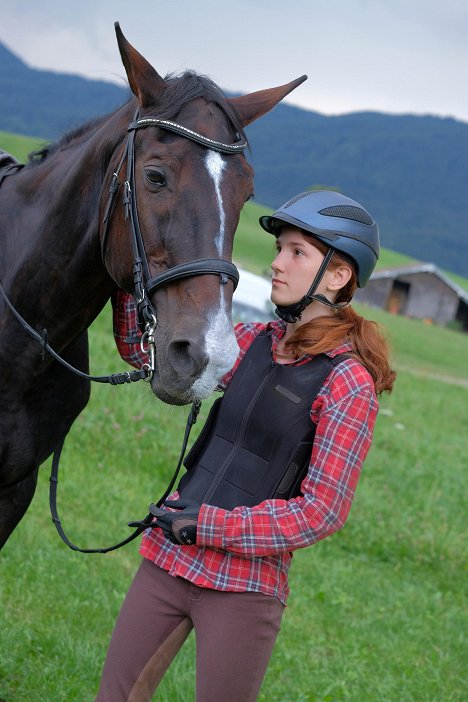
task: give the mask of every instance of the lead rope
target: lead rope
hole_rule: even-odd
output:
[[[107,553],[115,550],[129,543],[139,536],[151,523],[154,518],[151,512],[141,521],[129,522],[127,526],[136,527],[134,532],[130,536],[114,545],[109,547],[101,548],[82,549],[72,543],[65,533],[57,509],[57,498],[59,463],[61,454],[66,437],[64,437],[54,451],[50,479],[49,500],[50,510],[53,522],[61,539],[70,548],[75,551],[83,553]],[[176,468],[169,484],[164,493],[156,504],[158,507],[162,505],[171,492],[176,481],[181,468],[192,426],[196,423],[201,406],[201,402],[197,399],[193,403],[187,419],[183,441]]]
[[[41,335],[29,325],[12,304],[5,292],[0,281],[0,291],[8,307],[27,333],[35,340],[39,343],[42,349],[42,359],[45,360],[47,352],[62,365],[75,374],[87,380],[114,385],[119,385],[134,382],[141,380],[151,380],[152,374],[154,370],[154,350],[150,343],[154,343],[154,327],[148,322],[145,337],[149,344],[147,352],[150,357],[151,364],[144,364],[141,369],[130,372],[127,371],[103,376],[94,376],[81,371],[70,364],[57,353],[48,343],[48,337],[47,330],[43,330]]]

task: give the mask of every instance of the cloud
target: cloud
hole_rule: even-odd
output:
[[[288,98],[288,102],[321,112],[330,113],[370,110],[450,115],[468,121],[468,102],[465,96],[465,68],[468,63],[468,3],[461,0],[447,0],[443,3],[430,0],[330,0],[325,3],[297,0],[286,3],[282,0],[231,0],[228,4],[215,0],[180,0],[176,5],[158,0],[140,0],[133,4],[123,0],[81,0],[80,5],[54,0],[31,3],[24,0],[3,0],[0,16],[0,39],[32,66],[118,81],[125,75],[120,61],[112,23],[118,19],[127,38],[162,74],[192,68],[209,75],[225,89],[246,92],[286,82],[306,72],[310,79]]]

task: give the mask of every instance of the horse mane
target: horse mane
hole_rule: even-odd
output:
[[[34,166],[39,165],[52,155],[70,145],[83,136],[97,128],[107,120],[110,115],[106,115],[92,119],[81,125],[74,127],[61,136],[56,142],[48,143],[43,147],[28,154],[27,166]]]
[[[218,106],[236,133],[243,138],[246,139],[241,122],[236,110],[230,103],[217,84],[207,77],[188,69],[181,74],[169,74],[165,77],[166,87],[157,104],[157,112],[154,116],[160,119],[170,119],[177,115],[184,105],[198,97],[202,97]],[[109,115],[94,118],[68,131],[55,142],[46,145],[42,148],[29,153],[27,165],[33,166],[40,164],[55,153],[68,146],[98,128],[108,119]]]

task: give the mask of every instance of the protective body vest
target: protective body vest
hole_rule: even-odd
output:
[[[218,398],[213,405],[201,433],[184,461],[187,472],[180,481],[178,490],[181,497],[231,510],[237,506],[253,506],[268,498],[287,499],[300,495],[300,487],[308,469],[315,432],[315,425],[310,418],[310,408],[326,378],[334,367],[348,356],[342,354],[334,358],[321,354],[308,363],[299,366],[278,364],[271,359],[271,335],[262,333],[254,340],[236,371],[222,398]]]

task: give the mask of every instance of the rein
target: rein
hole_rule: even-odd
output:
[[[0,291],[8,307],[23,328],[42,348],[41,356],[44,361],[48,353],[73,373],[90,381],[119,385],[142,380],[151,381],[155,367],[155,345],[154,334],[157,323],[156,312],[148,296],[165,285],[181,279],[198,275],[220,275],[220,284],[225,285],[231,278],[235,290],[239,279],[238,270],[232,262],[222,259],[199,259],[174,266],[151,278],[138,216],[135,183],[135,155],[134,144],[136,132],[141,128],[156,127],[170,131],[210,149],[226,154],[242,153],[248,142],[237,134],[234,144],[226,144],[211,139],[177,123],[167,120],[152,118],[137,119],[138,111],[129,126],[126,147],[110,185],[109,199],[103,220],[105,226],[101,247],[102,258],[104,263],[105,249],[111,216],[116,196],[120,188],[119,175],[126,158],[127,166],[123,200],[125,219],[129,220],[133,257],[133,277],[134,295],[140,328],[144,330],[141,341],[141,350],[149,355],[149,363],[143,364],[142,368],[131,372],[117,373],[106,376],[91,376],[74,367],[62,358],[48,343],[48,333],[44,328],[41,335],[29,325],[10,301],[0,281]],[[121,542],[107,548],[82,549],[73,544],[65,534],[57,510],[57,495],[59,463],[66,435],[54,451],[51,471],[49,501],[52,518],[60,537],[72,550],[84,553],[105,553],[118,549],[138,537],[151,522],[154,516],[150,513],[140,522],[130,522],[128,526],[137,527],[132,534]],[[180,470],[192,426],[196,422],[201,404],[196,400],[192,405],[187,421],[181,450],[175,472],[164,494],[156,503],[159,507],[171,492]],[[13,174],[21,166],[16,164],[0,173],[0,184],[4,176]]]
[[[109,547],[85,549],[80,548],[71,542],[64,531],[57,509],[57,497],[59,462],[66,436],[61,441],[59,445],[54,452],[50,480],[49,503],[52,520],[62,541],[72,550],[83,553],[107,553],[115,550],[129,543],[139,536],[146,528],[150,526],[154,515],[150,512],[142,521],[128,522],[128,527],[135,527],[134,532],[125,539]],[[176,468],[168,486],[163,494],[156,504],[158,507],[162,505],[171,492],[181,468],[192,426],[196,423],[199,411],[201,406],[201,402],[197,401],[192,404],[190,412],[187,419],[182,446]]]
[[[112,385],[117,385],[134,382],[142,379],[149,380],[149,370],[144,366],[150,364],[145,364],[141,369],[130,372],[124,372],[103,376],[94,376],[81,371],[70,364],[57,353],[48,343],[48,334],[45,328],[41,335],[31,327],[15,308],[7,296],[1,283],[0,284],[0,291],[8,307],[27,333],[42,346],[41,356],[44,361],[48,353],[62,365],[75,374],[85,379],[96,382],[104,383],[108,383]]]

